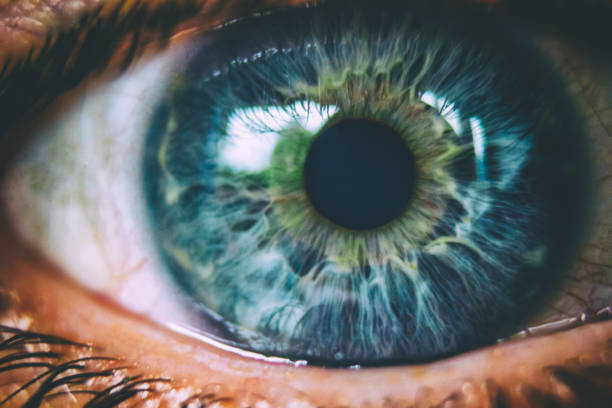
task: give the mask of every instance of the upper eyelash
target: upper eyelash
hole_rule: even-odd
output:
[[[61,93],[75,87],[90,75],[103,71],[120,48],[128,41],[127,51],[120,57],[119,66],[120,70],[125,70],[142,49],[143,45],[153,40],[158,40],[161,49],[179,24],[191,17],[202,8],[197,0],[186,0],[177,4],[166,2],[153,9],[147,6],[145,2],[140,2],[124,12],[120,4],[109,14],[101,17],[102,5],[86,13],[65,30],[48,34],[40,51],[32,48],[25,57],[19,58],[8,56],[0,67],[0,136],[18,124],[27,114],[39,112]]]

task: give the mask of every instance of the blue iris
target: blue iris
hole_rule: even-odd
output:
[[[171,85],[151,121],[143,164],[143,179],[152,227],[168,270],[189,296],[222,341],[255,351],[325,364],[374,364],[428,361],[488,344],[520,328],[560,278],[581,234],[581,225],[589,203],[588,151],[576,114],[557,75],[539,52],[495,23],[444,17],[410,5],[391,13],[359,7],[349,11],[331,8],[306,9],[241,21],[214,34]]]

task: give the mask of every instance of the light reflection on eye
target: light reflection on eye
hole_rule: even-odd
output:
[[[85,96],[84,102],[68,115],[54,118],[53,124],[46,124],[41,133],[42,140],[27,153],[24,160],[8,179],[9,204],[21,222],[21,232],[80,281],[100,292],[110,294],[129,309],[154,315],[161,320],[172,319],[193,327],[199,320],[185,306],[188,302],[172,282],[160,276],[161,262],[154,253],[152,239],[139,227],[145,223],[137,188],[132,187],[138,182],[138,161],[133,159],[142,151],[146,115],[150,114],[169,70],[173,70],[183,54],[181,50],[171,50],[149,65],[134,70],[118,81]],[[605,305],[609,297],[604,290],[595,308]],[[79,257],[74,254],[74,247],[80,248]],[[148,295],[135,297],[133,293],[142,293]],[[45,237],[43,243],[38,242],[40,236]],[[478,124],[474,123],[471,128],[478,129]],[[160,86],[151,87],[154,82]]]
[[[266,109],[259,107],[247,110],[239,109],[230,115],[227,127],[228,138],[226,143],[220,147],[219,159],[222,164],[237,170],[259,171],[269,166],[271,156],[279,136],[279,132],[296,118],[301,126],[308,131],[317,132],[337,110],[335,106],[330,106],[323,110],[322,107],[312,104],[305,107],[300,104],[296,103],[285,111],[279,108]]]

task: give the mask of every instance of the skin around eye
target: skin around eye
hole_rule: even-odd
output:
[[[585,390],[566,378],[588,378],[600,393],[610,388],[610,383],[598,382],[584,373],[595,367],[610,366],[610,339],[612,327],[609,322],[590,325],[549,336],[505,343],[480,352],[425,366],[351,370],[326,370],[309,367],[297,367],[281,362],[264,362],[238,356],[205,344],[188,336],[174,333],[142,317],[116,306],[109,296],[89,291],[66,277],[66,273],[27,247],[16,235],[10,220],[5,220],[2,248],[6,265],[0,273],[3,299],[3,324],[59,335],[75,341],[95,344],[96,351],[71,351],[65,356],[104,355],[124,358],[127,364],[135,366],[130,373],[159,378],[173,378],[173,384],[159,389],[162,396],[140,394],[138,398],[148,398],[154,402],[165,401],[171,406],[195,396],[204,402],[208,392],[228,404],[247,401],[265,406],[374,406],[386,404],[435,406],[446,400],[461,401],[467,406],[484,406],[509,401],[515,406],[527,405],[538,406],[538,401],[555,398],[564,401],[581,401],[585,396]],[[558,371],[551,370],[552,366],[563,367]],[[60,400],[56,400],[57,406],[64,406]],[[25,378],[23,374],[10,379]],[[137,267],[139,262],[127,263]],[[90,269],[85,262],[81,268]],[[605,218],[607,206],[602,211]]]

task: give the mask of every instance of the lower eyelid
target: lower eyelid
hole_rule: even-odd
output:
[[[11,274],[0,275],[0,283],[7,293],[19,293],[18,304],[3,312],[1,323],[62,336],[81,343],[92,343],[98,354],[121,358],[144,374],[178,380],[191,392],[211,384],[223,384],[224,393],[234,398],[254,393],[268,400],[271,406],[284,406],[290,400],[302,401],[305,406],[340,403],[356,406],[367,400],[375,404],[385,399],[412,404],[415,398],[436,403],[449,396],[475,401],[502,393],[511,400],[522,401],[525,388],[541,390],[559,398],[578,398],[550,372],[552,365],[572,372],[594,367],[612,367],[612,320],[548,336],[510,342],[424,366],[352,370],[314,368],[265,363],[232,355],[168,331],[116,307],[105,298],[91,293],[64,277],[43,259],[3,237],[2,248],[12,253]]]

